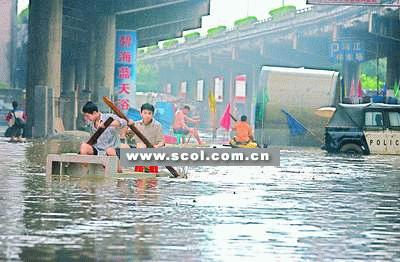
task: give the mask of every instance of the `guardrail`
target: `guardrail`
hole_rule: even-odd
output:
[[[185,41],[182,43],[177,44],[174,48],[168,48],[168,50],[176,49],[183,46],[183,45],[196,43],[203,40],[210,39],[210,37],[208,36],[201,36],[195,40],[189,41]],[[261,20],[259,20],[243,28],[247,28],[256,25],[258,26],[264,24],[268,23],[273,22],[273,18],[272,17],[268,17],[268,18]],[[303,8],[303,9],[296,10],[296,15],[300,15],[311,12],[316,8],[312,7]],[[152,51],[147,53],[147,52],[140,54],[137,55],[140,57],[146,56],[148,55],[155,54],[167,49],[163,48],[158,48],[160,49],[154,50]],[[224,32],[219,33],[222,35],[235,31],[240,30],[240,26],[235,26],[227,28]],[[279,21],[284,21],[288,19],[281,18],[283,19]],[[212,38],[218,38],[218,36],[216,36]],[[293,17],[288,17],[291,18]]]
[[[246,38],[254,37],[258,34],[264,34],[273,32],[275,30],[284,30],[289,26],[293,26],[299,24],[309,23],[312,19],[325,20],[336,15],[341,16],[347,15],[352,16],[357,13],[364,15],[369,11],[368,7],[359,7],[356,9],[352,9],[352,7],[346,6],[313,6],[298,10],[296,10],[295,16],[288,16],[287,18],[283,17],[278,20],[275,20],[271,17],[261,20],[243,27],[231,27],[219,35],[212,37],[202,36],[193,41],[180,43],[175,47],[167,50],[163,49],[159,49],[149,53],[145,53],[138,56],[139,58],[150,59],[153,57],[168,54],[175,54],[181,50],[187,51],[188,48],[194,47],[202,48],[203,45],[212,44],[210,43],[218,44],[232,36],[235,41]]]

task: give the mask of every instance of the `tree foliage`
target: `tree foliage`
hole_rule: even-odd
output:
[[[193,33],[189,33],[184,35],[185,41],[190,41],[200,38],[200,33],[198,32],[191,32]]]
[[[375,77],[377,76],[377,63],[375,59],[364,62],[364,63],[361,64],[360,71],[361,69],[361,74],[364,74],[368,76]],[[386,80],[386,75],[387,59],[385,58],[381,58],[383,59],[379,59],[379,65],[378,72],[379,80],[382,80],[384,83]]]
[[[274,17],[278,17],[283,16],[294,13],[296,13],[296,7],[291,5],[286,5],[288,6],[283,6],[269,11],[269,15],[274,18]]]
[[[10,88],[9,87],[9,85],[7,83],[0,81],[0,89]]]
[[[159,50],[159,46],[157,45],[153,45],[146,47],[146,53],[150,53],[154,51]]]
[[[17,18],[18,24],[26,24],[28,23],[29,15],[29,10],[30,9],[26,8],[22,11],[21,11]]]
[[[370,76],[365,74],[361,74],[360,79],[362,86],[363,89],[370,90],[377,90],[377,77],[375,76]],[[379,89],[381,89],[383,87],[384,83],[383,81],[379,80],[378,86],[379,84]]]
[[[377,72],[378,74],[379,80],[378,85],[380,90],[381,89],[386,81],[386,70],[387,62],[386,58],[381,58],[383,59],[379,59],[379,66],[377,71],[377,63],[375,59],[367,61],[361,64],[360,68],[361,74],[360,78],[363,89],[372,90],[376,90],[377,88]]]
[[[235,21],[234,24],[236,27],[252,24],[256,22],[257,22],[257,18],[254,16],[247,16],[249,17],[242,18]]]
[[[146,64],[142,62],[138,62],[137,67],[137,91],[140,92],[160,92],[161,90],[159,78],[159,73],[158,71],[154,66]]]
[[[179,43],[178,39],[170,39],[168,40],[167,40],[162,43],[162,47],[165,49],[173,48],[174,47]]]
[[[225,26],[218,26],[216,27],[215,27],[208,29],[207,34],[209,37],[213,37],[218,35],[223,32],[226,31],[227,27]]]

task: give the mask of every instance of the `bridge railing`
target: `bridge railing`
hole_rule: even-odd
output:
[[[194,41],[190,42],[184,41],[183,43],[179,43],[175,48],[170,49],[174,49],[178,48],[183,45],[194,43],[198,43],[198,42],[212,39],[214,39],[206,35],[203,35]],[[272,17],[268,17],[268,18],[260,20],[248,25],[250,27],[255,26],[259,26],[264,25],[268,23],[274,22],[273,18]],[[311,12],[315,9],[312,5],[311,7],[307,7],[302,9],[296,10],[296,15],[299,14],[303,14]],[[240,27],[236,26],[234,26],[227,28],[222,34],[221,32],[221,36],[240,30]],[[145,56],[151,54],[155,54],[163,51],[167,49],[160,48],[151,52],[147,53],[138,54],[139,57]],[[278,21],[282,21],[287,20],[283,16],[281,20]],[[286,18],[288,19],[291,17],[289,16]],[[219,36],[215,36],[216,39]]]
[[[286,22],[294,18],[293,16],[286,16],[288,17],[283,17],[277,20],[271,17],[257,21],[244,27],[233,26],[228,28],[223,32],[216,36],[212,37],[205,35],[201,36],[193,41],[187,42],[187,41],[179,43],[176,47],[169,49],[160,49],[147,53],[140,54],[139,57],[144,57],[148,55],[156,54],[161,52],[176,49],[186,45],[189,45],[201,42],[202,41],[206,42],[207,41],[213,41],[213,39],[225,36],[234,33],[246,30],[252,30],[252,28],[268,27],[269,25],[273,26],[277,23]],[[295,16],[299,15],[299,16],[303,17],[304,16],[311,15],[314,11],[318,10],[332,9],[332,7],[322,6],[311,6],[302,9],[296,10]]]

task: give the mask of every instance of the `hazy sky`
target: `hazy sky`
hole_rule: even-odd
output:
[[[260,20],[268,17],[268,11],[272,9],[276,8],[282,5],[282,0],[211,0],[210,15],[203,18],[203,27],[200,31],[205,32],[209,28],[215,26],[221,25],[225,25],[229,27],[233,26],[234,21],[240,18],[245,17],[249,15],[255,16]],[[299,9],[306,7],[305,0],[284,0],[285,4],[295,5]],[[18,0],[18,7],[20,12],[23,9],[28,6],[29,0]]]
[[[21,11],[28,6],[29,2],[29,0],[18,0],[18,12],[22,12]]]

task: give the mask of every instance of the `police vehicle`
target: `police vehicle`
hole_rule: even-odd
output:
[[[325,144],[323,147],[326,151],[334,153],[374,154],[390,154],[395,155],[400,154],[400,105],[377,103],[371,103],[367,104],[338,104],[336,110],[325,129]]]

